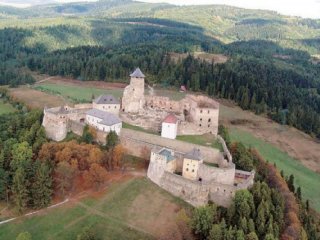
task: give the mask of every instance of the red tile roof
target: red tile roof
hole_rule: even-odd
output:
[[[163,122],[165,123],[169,123],[176,124],[178,120],[176,116],[172,114],[169,114],[164,120]]]

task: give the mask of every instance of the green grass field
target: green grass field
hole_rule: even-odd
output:
[[[302,187],[302,192],[304,199],[309,199],[313,207],[320,213],[320,175],[302,165],[301,163],[288,155],[287,153],[283,152],[272,145],[265,142],[261,140],[246,132],[234,128],[230,128],[230,133],[232,141],[238,141],[243,143],[247,146],[253,147],[257,149],[262,156],[268,161],[276,164],[279,169],[283,170],[286,176],[292,174],[294,175],[295,179],[295,185]]]
[[[145,178],[136,178],[134,179],[121,180],[121,182],[113,183],[104,194],[85,198],[77,202],[71,203],[49,210],[36,216],[22,218],[0,226],[0,239],[7,240],[15,239],[17,235],[21,232],[27,231],[31,233],[33,240],[41,240],[45,239],[56,240],[68,240],[76,239],[76,237],[82,230],[85,226],[92,226],[100,239],[116,240],[121,239],[157,239],[155,228],[167,227],[168,220],[165,218],[172,219],[169,221],[174,221],[176,213],[173,209],[180,208],[190,208],[190,206],[169,194]]]
[[[182,141],[191,143],[204,146],[216,148],[222,150],[222,145],[217,141],[216,140],[214,136],[209,134],[205,134],[203,135],[180,135],[175,139]]]
[[[145,129],[141,127],[137,126],[124,122],[122,124],[123,129],[124,128],[125,128],[133,130],[147,133],[157,135],[158,135],[160,134],[150,129]]]
[[[122,97],[123,90],[121,89],[115,89],[111,90],[96,88],[86,87],[74,86],[59,84],[54,84],[46,83],[35,87],[36,90],[44,91],[45,92],[56,95],[60,95],[74,102],[89,102],[92,100],[92,96],[98,97],[99,95],[106,94],[111,94],[118,98]]]
[[[10,104],[8,103],[4,103],[1,99],[0,102],[0,115],[10,113],[15,112],[15,108]]]

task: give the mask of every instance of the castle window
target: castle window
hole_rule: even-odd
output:
[[[211,118],[210,119],[209,117],[208,122],[211,122]]]
[[[188,167],[187,169],[186,167],[186,171],[189,171]]]
[[[202,121],[202,118],[200,118],[200,121]]]
[[[203,125],[199,124],[199,128],[200,127]]]
[[[194,169],[192,169],[192,172],[194,172]]]
[[[197,179],[200,181],[198,182],[202,182],[202,178]]]
[[[210,123],[208,126],[209,129],[210,125]]]
[[[110,109],[110,106],[107,107]]]
[[[204,111],[200,110],[200,114],[201,113]]]
[[[208,111],[208,115],[210,113],[209,109]]]

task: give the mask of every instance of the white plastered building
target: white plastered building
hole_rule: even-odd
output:
[[[161,136],[165,138],[174,139],[176,138],[178,129],[178,120],[176,116],[172,114],[169,114],[163,121],[162,123]]]
[[[119,117],[111,113],[107,112],[97,109],[90,109],[86,114],[86,123],[91,126],[101,131],[106,132],[114,131],[119,135],[121,131],[122,127],[122,122]]]

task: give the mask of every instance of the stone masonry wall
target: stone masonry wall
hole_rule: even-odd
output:
[[[205,158],[207,162],[215,163],[219,164],[220,161],[223,160],[223,154],[217,149],[212,148],[193,144],[181,141],[163,138],[160,136],[146,133],[142,132],[138,132],[130,129],[122,129],[120,136],[122,144],[125,146],[132,155],[140,156],[141,150],[144,146],[151,147],[155,147],[159,146],[168,148],[173,150],[176,152],[180,152],[184,153],[188,152],[194,148],[198,148],[201,152],[203,157]]]

